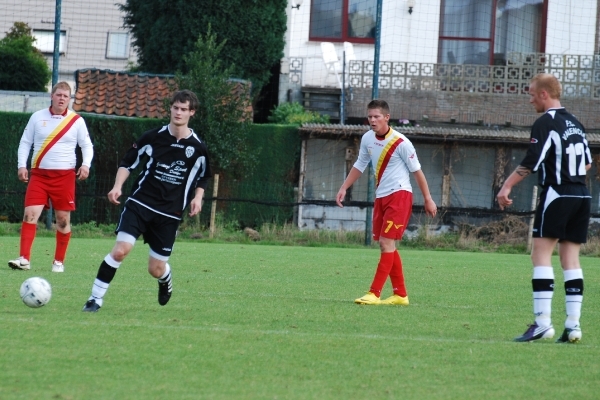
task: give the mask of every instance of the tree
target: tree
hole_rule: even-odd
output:
[[[12,28],[7,32],[5,37],[0,42],[0,90],[7,90],[32,91],[46,91],[46,86],[50,80],[51,76],[51,71],[43,55],[33,45],[36,39],[31,34],[31,28],[26,24],[22,22],[15,22]]]
[[[199,35],[207,35],[209,24],[218,37],[227,41],[227,47],[219,56],[224,65],[235,65],[231,72],[233,76],[252,81],[254,91],[258,92],[269,79],[271,67],[280,60],[283,55],[287,0],[206,0],[193,2],[178,0],[127,0],[118,7],[125,13],[124,24],[131,31],[138,54],[139,71],[164,74],[169,74],[179,70],[186,74],[188,68],[182,57],[194,50],[195,42]]]
[[[187,73],[177,72],[175,79],[175,85],[178,90],[188,89],[194,92],[198,97],[200,104],[189,124],[201,138],[205,140],[208,146],[213,169],[218,172],[225,172],[233,178],[239,178],[250,175],[256,158],[247,145],[248,126],[249,122],[246,108],[249,104],[249,88],[247,83],[228,79],[236,66],[225,64],[220,57],[226,43],[226,39],[219,43],[209,24],[206,36],[199,36],[193,51],[183,57]]]

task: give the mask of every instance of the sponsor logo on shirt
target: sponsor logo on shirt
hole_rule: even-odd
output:
[[[195,150],[194,149],[192,146],[187,146],[185,150],[186,157],[190,158],[194,153]]]
[[[538,140],[535,138],[531,138],[530,142],[536,144],[534,143],[538,143]]]
[[[185,166],[185,162],[181,160],[178,160],[171,163],[170,165],[165,163],[157,162],[156,167],[155,173],[154,177],[160,181],[170,183],[176,185],[182,184],[185,178],[185,173],[189,170]]]
[[[175,143],[170,145],[172,146],[170,147],[184,148],[184,146],[180,144]]]

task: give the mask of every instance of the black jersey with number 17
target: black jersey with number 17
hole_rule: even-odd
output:
[[[583,125],[572,115],[563,108],[554,108],[548,110],[539,118],[535,122],[532,128],[529,147],[526,155],[520,165],[539,173],[538,182],[543,187],[567,184],[585,184],[586,178],[586,164],[590,164],[592,160]]]
[[[132,188],[132,192],[127,201],[134,201],[147,208],[158,213],[177,219],[181,219],[183,211],[195,195],[195,189],[199,187],[205,189],[211,175],[206,144],[191,130],[188,136],[178,140],[171,134],[168,125],[145,132],[132,146],[127,152],[121,162],[120,167],[126,168],[131,171],[141,164],[142,170]]]

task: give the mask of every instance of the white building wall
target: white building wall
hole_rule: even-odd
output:
[[[126,69],[128,63],[135,63],[137,59],[133,46],[129,45],[128,59],[111,59],[106,57],[108,32],[127,32],[123,27],[123,15],[117,7],[115,0],[62,0],[61,7],[61,30],[66,32],[66,49],[65,54],[60,56],[59,63],[59,80],[65,80],[72,84],[74,91],[74,71],[78,69],[89,68],[120,70]],[[5,33],[13,26],[14,22],[25,22],[33,30],[54,31],[56,1],[46,0],[3,0],[0,5],[0,37],[4,37]],[[51,69],[53,64],[52,54],[44,54]]]
[[[0,89],[0,111],[19,112],[27,112],[31,113],[50,106],[51,99],[49,93],[43,92],[6,91]],[[72,104],[72,99],[71,101],[70,108]]]
[[[555,54],[590,55],[595,53],[595,46],[597,6],[597,0],[550,0],[548,7],[548,13],[546,37],[546,53]]]
[[[418,0],[412,14],[408,13],[407,0],[383,1],[382,12],[382,27],[380,61],[437,62],[440,0]],[[320,86],[335,83],[335,78],[328,78],[323,62],[320,43],[316,41],[309,41],[310,11],[311,4],[310,0],[305,0],[299,9],[291,8],[292,0],[290,0],[287,10],[288,20],[286,37],[287,41],[284,52],[286,58],[303,58],[303,79],[302,86]],[[357,60],[374,60],[374,44],[353,43]],[[335,45],[340,61],[342,58],[343,44],[336,41]],[[287,60],[283,59],[282,74],[288,70]]]
[[[408,13],[408,0],[383,0],[380,61],[400,61],[424,63],[437,63],[441,4],[440,0],[416,0],[412,14]],[[591,55],[595,53],[596,19],[597,0],[549,0],[546,36],[546,53],[555,54],[582,54]],[[297,57],[303,59],[301,86],[312,86],[335,85],[335,79],[327,76],[321,55],[320,42],[309,41],[310,12],[311,0],[305,0],[299,9],[291,9],[293,0],[289,0],[287,42],[285,47],[282,74],[287,74],[287,59]],[[357,60],[374,60],[374,44],[353,44]],[[340,60],[342,56],[343,43],[334,43]]]
[[[433,63],[437,62],[440,7],[440,0],[422,0],[416,1],[411,15],[408,11],[408,2],[404,0],[396,1],[383,1],[382,18],[382,28],[380,58],[383,61],[397,61]]]

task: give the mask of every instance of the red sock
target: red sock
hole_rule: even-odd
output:
[[[31,250],[36,234],[37,224],[33,224],[24,222],[22,222],[20,240],[20,256],[21,256],[30,261],[31,261]]]
[[[390,272],[390,277],[392,284],[394,294],[396,294],[402,297],[407,297],[407,291],[405,285],[405,280],[404,280],[402,263],[401,259],[397,250],[393,253],[394,255],[394,260],[392,268]]]
[[[55,257],[54,257],[56,261],[64,262],[69,241],[71,236],[71,232],[65,234],[57,230],[56,235],[56,244]]]
[[[388,253],[381,253],[380,258],[376,272],[370,290],[373,293],[377,296],[380,297],[383,287],[389,275],[393,265],[394,259],[394,253],[390,252]]]

